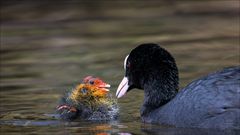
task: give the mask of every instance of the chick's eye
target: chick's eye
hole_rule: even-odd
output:
[[[91,81],[88,82],[93,85],[94,83],[95,82],[91,80]]]

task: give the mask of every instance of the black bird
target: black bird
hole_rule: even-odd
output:
[[[221,71],[215,72],[194,81],[178,92],[178,84],[179,80],[178,73],[178,69],[174,59],[169,52],[158,45],[150,43],[140,45],[131,51],[124,61],[125,75],[117,90],[116,95],[119,99],[121,97],[133,88],[144,89],[144,101],[140,111],[142,120],[143,122],[170,125],[178,127],[208,128],[225,129],[240,129],[240,66],[226,68]]]

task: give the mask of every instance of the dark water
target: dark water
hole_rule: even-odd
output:
[[[60,97],[66,90],[72,88],[81,81],[83,77],[90,75],[99,76],[112,85],[111,93],[115,94],[116,89],[124,74],[123,67],[123,60],[130,51],[139,44],[147,42],[153,42],[158,43],[171,52],[176,59],[180,72],[180,88],[184,86],[193,80],[210,72],[230,66],[239,65],[239,1],[223,1],[199,2],[186,1],[182,2],[171,1],[167,2],[136,2],[132,1],[114,2],[107,1],[101,2],[78,3],[73,1],[66,3],[48,3],[44,2],[32,3],[6,2],[1,5],[1,48],[0,97],[0,132],[4,134],[97,134],[101,135],[114,134],[161,134],[165,135],[182,134],[236,134],[240,131],[226,131],[199,129],[185,129],[140,123],[139,109],[142,102],[143,92],[139,90],[133,90],[123,99],[118,100],[120,107],[120,117],[118,121],[102,122],[76,121],[66,122],[54,118],[55,108]]]

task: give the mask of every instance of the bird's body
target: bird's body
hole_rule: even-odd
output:
[[[118,107],[115,99],[113,99],[106,88],[108,85],[98,78],[88,77],[86,77],[83,82],[83,83],[79,84],[76,88],[67,93],[66,95],[61,98],[60,104],[57,108],[57,112],[60,114],[60,118],[66,120],[80,119],[89,120],[112,120],[117,118],[118,114]]]
[[[146,115],[142,117],[143,121],[151,123],[165,124],[170,125],[174,125],[180,127],[190,127],[213,128],[219,128],[223,129],[228,128],[232,128],[237,129],[240,125],[240,67],[236,67],[232,68],[228,68],[218,72],[210,74],[209,75],[196,80],[191,83],[179,92],[173,99],[166,104],[158,108]]]
[[[181,90],[178,91],[178,70],[174,59],[170,53],[156,44],[142,44],[132,50],[125,60],[124,65],[126,73],[122,81],[119,86],[116,94],[118,99],[134,88],[144,89],[144,99],[141,111],[141,117],[143,122],[150,123],[164,124],[179,127],[207,128],[226,129],[240,129],[240,66],[233,67],[224,69],[224,70],[209,74],[192,82],[187,86]]]

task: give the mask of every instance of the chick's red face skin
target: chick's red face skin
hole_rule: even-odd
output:
[[[88,76],[83,79],[83,83],[85,84],[89,83],[90,80],[95,78],[91,76]]]
[[[100,78],[91,76],[88,76],[83,79],[83,83],[85,84],[94,85],[92,86],[97,87],[107,91],[108,91],[110,90],[106,88],[110,88],[110,85],[101,80]]]

